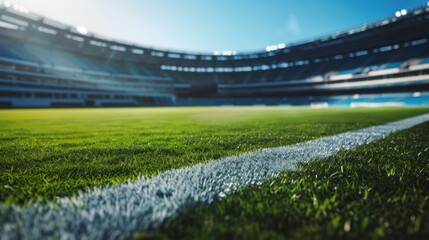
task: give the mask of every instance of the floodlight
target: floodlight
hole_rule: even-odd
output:
[[[414,97],[420,97],[421,96],[421,92],[415,92],[411,95]]]
[[[81,26],[77,26],[79,27],[76,27],[77,32],[81,33],[81,34],[85,35],[89,32],[88,31],[85,27]]]

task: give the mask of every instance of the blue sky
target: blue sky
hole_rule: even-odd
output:
[[[428,2],[420,0],[54,0],[17,0],[11,1],[32,11],[75,26],[84,26],[91,31],[113,39],[124,40],[142,45],[167,49],[197,52],[211,52],[215,50],[235,50],[239,52],[262,50],[265,46],[284,42],[288,44],[328,34],[351,27],[394,15],[397,10],[413,8]]]

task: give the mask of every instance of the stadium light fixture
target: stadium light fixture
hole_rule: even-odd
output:
[[[400,17],[401,16],[401,12],[400,11],[396,11],[395,15],[396,17]]]
[[[88,31],[86,28],[82,26],[77,26],[79,27],[76,27],[77,32],[81,34],[85,35],[89,32]]]
[[[421,92],[415,92],[411,95],[414,97],[420,97],[421,96]]]
[[[213,55],[218,56],[233,56],[237,54],[237,51],[231,50],[225,50],[221,51],[213,51]]]
[[[286,44],[284,43],[280,43],[276,45],[270,45],[265,48],[266,51],[269,52],[274,51],[285,48],[286,46]]]
[[[12,2],[8,1],[3,1],[5,2],[0,1],[0,5],[2,5],[7,8],[12,8],[16,11],[18,11],[22,13],[29,13],[29,10],[23,7],[16,4],[12,4]]]
[[[405,16],[407,14],[407,10],[403,9],[401,11],[402,16]]]

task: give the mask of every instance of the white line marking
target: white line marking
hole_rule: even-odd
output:
[[[54,203],[43,204],[35,203],[22,208],[15,206],[6,206],[0,203],[0,239],[80,239],[84,238],[95,239],[123,239],[130,236],[135,232],[157,226],[165,219],[177,215],[180,211],[182,206],[188,206],[198,203],[207,203],[230,194],[239,188],[261,183],[276,174],[286,169],[293,169],[297,162],[304,162],[310,159],[327,157],[336,153],[342,149],[351,149],[385,137],[391,133],[411,127],[429,120],[429,114],[415,117],[382,125],[344,133],[311,141],[288,146],[267,149],[235,156],[227,157],[205,164],[199,164],[181,169],[167,171],[150,178],[142,178],[136,181],[124,183],[117,186],[95,188],[94,190],[81,194],[77,197],[60,199]]]

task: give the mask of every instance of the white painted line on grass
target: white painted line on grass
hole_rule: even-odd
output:
[[[429,114],[428,114],[386,124],[348,132],[311,141],[288,146],[266,149],[254,152],[224,158],[205,164],[199,164],[181,169],[167,171],[150,178],[142,178],[136,181],[124,183],[117,186],[96,188],[71,199],[60,199],[54,203],[43,204],[39,203],[30,204],[24,208],[0,204],[0,239],[80,239],[84,238],[93,239],[125,239],[137,231],[155,227],[167,218],[177,215],[181,210],[183,206],[191,206],[198,203],[207,203],[230,194],[239,188],[261,183],[276,174],[286,169],[293,169],[296,163],[316,158],[323,158],[334,154],[343,149],[351,149],[385,137],[393,132],[406,129],[429,120]]]

